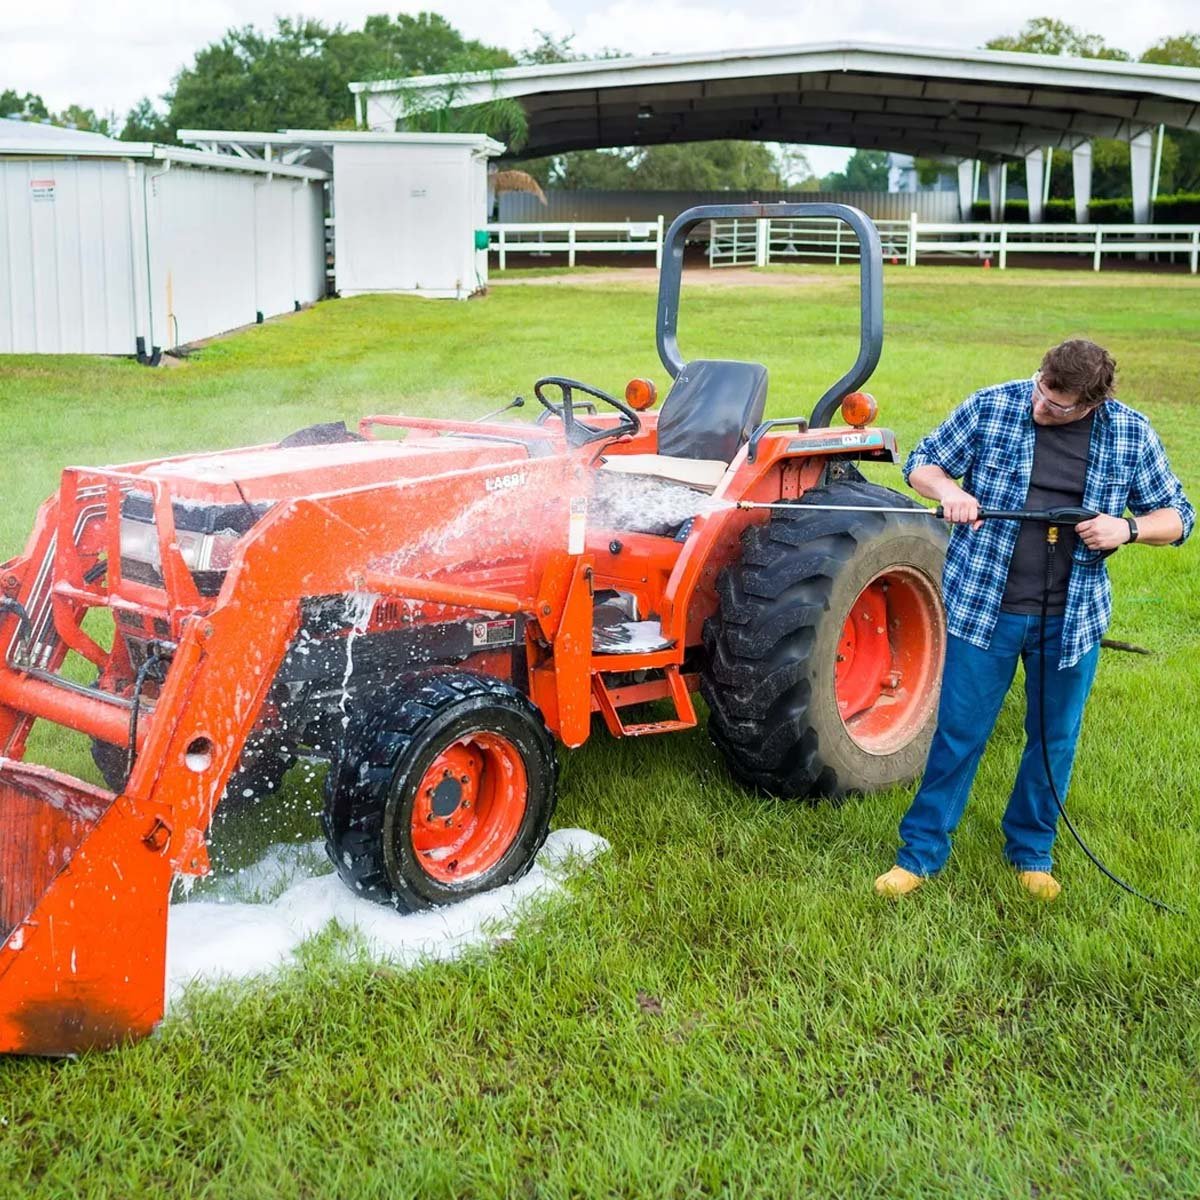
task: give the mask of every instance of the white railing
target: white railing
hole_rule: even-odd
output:
[[[549,254],[567,252],[568,266],[575,267],[577,252],[654,252],[656,267],[661,267],[664,229],[664,218],[661,214],[654,222],[570,222],[489,224],[485,227],[490,236],[489,250],[498,253],[498,269],[506,270],[508,254],[515,253]]]
[[[1194,275],[1200,270],[1200,225],[1097,225],[946,223],[920,222],[914,214],[908,221],[876,220],[885,261],[915,266],[919,257],[970,256],[1006,269],[1009,254],[1090,254],[1093,271],[1100,271],[1104,256],[1131,256],[1185,261]],[[708,266],[760,266],[797,259],[830,259],[835,265],[858,260],[858,239],[844,223],[833,218],[748,218],[711,221],[707,248]],[[662,265],[664,217],[654,222],[602,222],[514,223],[488,225],[490,249],[498,254],[501,271],[511,253],[567,253],[568,266],[575,267],[577,252],[654,252],[656,268]]]
[[[708,248],[709,267],[745,265],[765,266],[771,262],[799,258],[831,259],[838,266],[842,261],[857,262],[859,254],[857,237],[845,223],[835,218],[735,218],[711,222]],[[908,259],[909,221],[880,219],[874,222],[880,234],[884,257],[895,262]]]
[[[1173,262],[1176,256],[1186,259],[1192,274],[1196,274],[1200,265],[1200,225],[1062,225],[1056,224],[922,223],[913,215],[909,222],[908,265],[915,265],[918,255],[967,255],[989,261],[994,259],[997,267],[1006,269],[1008,254],[1081,254],[1092,256],[1092,270],[1099,271],[1105,255],[1168,256]]]

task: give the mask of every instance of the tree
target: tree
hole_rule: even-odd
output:
[[[158,111],[149,97],[143,97],[127,114],[119,136],[121,140],[137,142],[148,142],[165,143],[173,140],[173,133],[166,115]]]
[[[1141,57],[1141,62],[1196,68],[1200,68],[1200,33],[1192,33],[1183,35],[1163,38],[1148,49]]]
[[[1038,17],[1027,21],[1017,35],[995,37],[986,43],[987,49],[1050,55],[1129,61],[1131,56],[1123,50],[1108,46],[1100,35],[1084,32],[1065,22],[1050,17]]]
[[[888,191],[888,155],[882,151],[859,149],[854,152],[843,171],[829,174],[822,178],[821,191],[853,191],[884,192]]]
[[[347,87],[352,81],[483,70],[516,64],[507,51],[465,38],[436,12],[369,16],[360,31],[303,18],[279,18],[267,34],[251,26],[230,29],[219,39],[198,51],[192,63],[179,71],[167,96],[168,112],[161,120],[151,107],[132,110],[126,124],[133,128],[213,128],[237,130],[352,126],[355,118],[353,97]]]
[[[805,156],[796,153],[788,160],[795,173],[792,177],[781,173],[781,163],[770,147],[762,143],[734,140],[682,143],[612,149],[577,151],[523,162],[521,166],[544,185],[565,190],[721,190],[776,191],[789,189],[816,190],[816,184]]]
[[[736,139],[695,143],[670,143],[648,147],[637,157],[633,173],[635,187],[647,190],[782,190],[777,162],[770,149],[762,143]]]
[[[0,117],[14,117],[32,120],[48,120],[51,115],[41,97],[32,93],[21,94],[11,89],[0,90]]]

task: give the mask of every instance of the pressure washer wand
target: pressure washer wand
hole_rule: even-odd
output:
[[[920,506],[890,507],[780,503],[771,503],[743,500],[735,502],[738,509],[776,509],[796,512],[806,510],[825,511],[874,512],[906,515],[922,515],[943,520],[945,516],[943,506],[930,509]],[[1095,511],[1080,507],[1065,506],[1042,510],[994,510],[980,509],[978,519],[1000,519],[1042,522],[1048,524],[1073,527],[1100,515]]]

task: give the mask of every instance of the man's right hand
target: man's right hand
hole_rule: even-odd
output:
[[[970,524],[973,529],[979,529],[982,523],[979,518],[979,502],[962,488],[941,468],[933,464],[926,464],[913,470],[908,478],[909,485],[922,496],[937,501],[942,507],[944,520],[958,524]]]
[[[976,498],[972,496],[960,487],[954,486],[945,490],[940,500],[945,521],[957,524],[970,524],[973,530],[979,529],[983,523],[979,518],[979,504]]]

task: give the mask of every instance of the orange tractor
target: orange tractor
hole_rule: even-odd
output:
[[[880,248],[874,226],[858,211],[828,204],[693,208],[671,225],[659,295],[657,346],[674,383],[657,413],[652,384],[635,379],[623,400],[567,378],[539,379],[534,391],[545,410],[538,423],[365,417],[357,430],[318,425],[273,445],[102,468],[70,468],[39,513],[24,553],[0,566],[0,1051],[59,1055],[146,1035],[162,1017],[168,899],[174,877],[207,873],[206,834],[218,803],[262,802],[299,757],[329,761],[323,818],[331,862],[351,889],[404,910],[441,905],[511,881],[526,870],[547,834],[556,789],[556,742],[580,746],[598,715],[613,736],[664,734],[696,726],[695,691],[708,703],[708,730],[738,781],[774,795],[804,797],[878,789],[919,773],[930,736],[945,635],[938,583],[945,545],[940,523],[838,507],[905,506],[903,496],[863,481],[855,461],[895,462],[894,435],[871,425],[875,403],[857,390],[876,365],[882,340]],[[839,216],[860,237],[863,321],[857,362],[820,400],[811,418],[764,419],[768,372],[757,363],[682,359],[675,339],[685,236],[698,221],[724,217]],[[22,760],[28,733],[39,718],[87,734],[106,789]],[[80,683],[67,658],[90,662],[92,682]],[[736,508],[743,500],[786,504],[773,511]],[[839,403],[848,424],[829,427]]]

